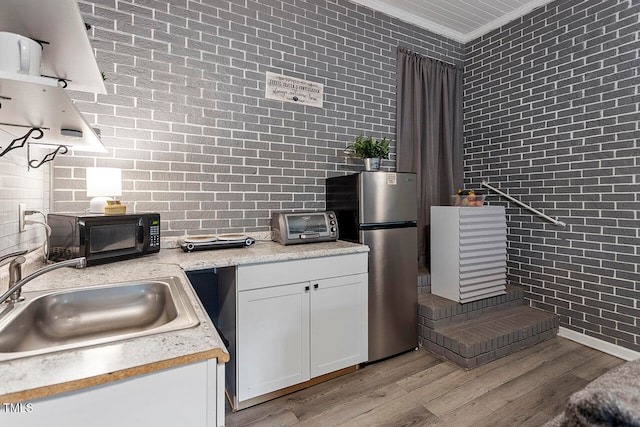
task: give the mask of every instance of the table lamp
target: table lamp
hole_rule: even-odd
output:
[[[105,208],[109,201],[114,201],[114,197],[122,195],[121,170],[117,168],[90,167],[86,169],[86,176],[87,196],[92,198],[90,202],[89,213],[105,213]]]

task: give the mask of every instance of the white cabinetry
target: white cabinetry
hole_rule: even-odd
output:
[[[229,390],[236,407],[245,407],[242,403],[260,396],[283,389],[338,370],[356,365],[367,360],[368,337],[367,330],[367,253],[352,254],[301,260],[238,266],[237,271],[237,342],[235,349],[237,382]]]
[[[431,279],[432,293],[458,302],[465,303],[505,293],[506,277],[506,223],[504,207],[498,206],[474,207],[450,207],[432,206],[431,211]]]
[[[239,292],[238,305],[238,332],[239,400],[245,400],[309,380],[310,376],[309,355],[310,351],[309,344],[309,292],[304,290],[309,284],[300,283]]]
[[[217,364],[217,359],[207,360],[134,377],[68,393],[61,394],[50,397],[0,408],[0,424],[15,427],[62,426],[69,427],[157,426],[224,427],[224,364]]]
[[[367,273],[352,275],[312,281],[310,295],[311,302],[310,321],[311,338],[310,373],[312,378],[365,362],[367,358],[368,339],[367,328]]]
[[[106,151],[100,140],[59,84],[59,80],[64,81],[68,89],[105,94],[106,90],[92,50],[81,14],[76,0],[1,0],[0,5],[0,31],[16,33],[42,42],[43,47],[41,69],[41,76],[31,76],[0,71],[0,97],[2,104],[0,111],[0,129],[14,137],[22,137],[32,128],[42,129],[42,138],[30,140],[28,144],[63,145],[76,150],[102,152]],[[4,150],[11,138],[3,135],[0,145]]]

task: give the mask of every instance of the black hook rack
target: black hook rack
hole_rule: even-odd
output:
[[[35,140],[43,139],[44,133],[41,128],[33,127],[23,136],[15,139],[0,153],[0,157],[4,156],[5,154],[14,149],[23,147],[30,137]],[[36,133],[39,135],[32,135]]]
[[[8,97],[0,95],[0,110],[2,107],[2,101],[9,101],[13,99],[10,97]]]
[[[71,79],[68,79],[60,77],[42,74],[41,77],[50,78],[50,79],[54,79],[58,82],[57,83],[61,88],[65,89],[68,87],[68,83],[72,81]]]
[[[41,161],[33,160],[28,160],[28,164],[30,168],[34,168],[34,169],[38,168],[44,164],[48,162],[53,161],[58,154],[65,154],[68,152],[68,148],[63,145],[59,145],[54,151],[47,154]]]

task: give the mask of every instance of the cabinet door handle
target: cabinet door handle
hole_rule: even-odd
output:
[[[314,289],[318,289],[319,285],[320,284],[315,283],[317,284],[314,284]]]
[[[310,286],[305,286],[305,292],[308,292],[310,290]]]

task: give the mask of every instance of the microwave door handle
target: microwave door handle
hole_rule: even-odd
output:
[[[137,240],[139,244],[143,244],[144,242],[144,225],[141,223],[139,223],[137,229]]]

